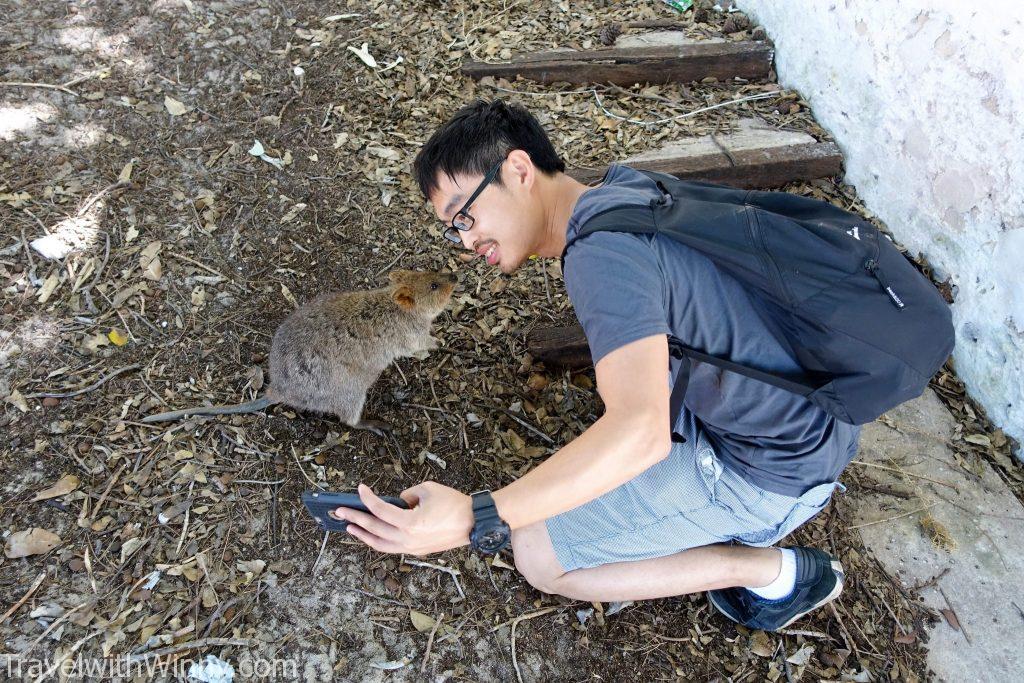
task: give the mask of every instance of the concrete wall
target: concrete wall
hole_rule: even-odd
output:
[[[834,135],[845,155],[847,176],[867,205],[911,252],[924,254],[942,278],[951,277],[956,299],[952,310],[957,331],[956,368],[971,393],[1006,432],[1024,442],[1024,1],[992,0],[983,3],[958,0],[738,0],[738,6],[765,29],[776,45],[776,64],[780,82],[805,96],[819,122]]]

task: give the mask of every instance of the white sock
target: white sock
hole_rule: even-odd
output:
[[[754,594],[766,600],[780,600],[789,596],[795,588],[796,570],[796,560],[794,551],[787,548],[780,548],[782,559],[780,573],[772,582],[765,586],[759,587],[746,587]]]

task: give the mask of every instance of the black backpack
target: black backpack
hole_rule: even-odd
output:
[[[954,334],[950,309],[936,288],[905,258],[886,236],[860,217],[825,202],[783,192],[748,191],[709,183],[684,181],[665,174],[642,171],[658,184],[663,196],[646,206],[638,205],[610,208],[588,219],[571,242],[597,231],[664,234],[701,252],[762,301],[780,325],[804,372],[802,376],[783,376],[713,357],[670,336],[669,343],[673,358],[705,362],[804,396],[844,423],[867,424],[898,404],[919,396],[954,348]],[[673,424],[683,404],[691,362],[680,362],[670,401]]]

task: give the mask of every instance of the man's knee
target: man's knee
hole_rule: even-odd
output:
[[[566,574],[556,557],[544,522],[539,522],[513,532],[512,543],[514,554],[515,567],[531,586],[542,592],[552,594],[557,592],[558,580]]]

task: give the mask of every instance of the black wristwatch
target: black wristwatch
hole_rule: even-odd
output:
[[[470,535],[470,545],[476,551],[487,554],[494,554],[508,546],[511,539],[511,531],[509,525],[501,519],[497,512],[490,490],[484,490],[472,494],[472,508],[474,519],[474,525]]]

